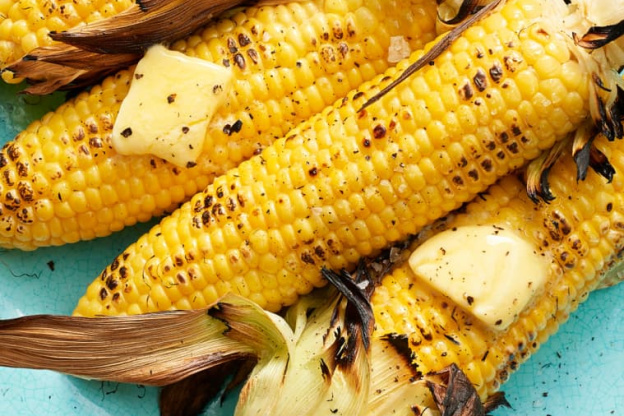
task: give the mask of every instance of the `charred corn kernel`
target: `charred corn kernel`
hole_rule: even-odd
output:
[[[385,56],[373,57],[367,54],[364,45],[374,39],[386,48],[392,36],[400,34],[408,38],[412,48],[417,49],[434,37],[435,3],[430,0],[393,0],[378,14],[380,24],[364,27],[357,23],[355,13],[382,1],[373,1],[364,6],[355,5],[343,16],[324,11],[325,1],[316,0],[272,7],[249,8],[216,22],[197,34],[174,44],[175,49],[231,68],[234,75],[233,86],[226,104],[219,108],[209,125],[204,144],[204,151],[195,167],[181,168],[149,156],[120,156],[110,147],[110,135],[120,104],[127,92],[133,73],[125,70],[105,80],[32,125],[0,152],[0,169],[3,180],[0,184],[0,216],[12,226],[3,228],[0,246],[27,249],[107,235],[128,225],[169,211],[207,185],[214,177],[257,153],[302,120],[317,112],[357,86],[352,80],[359,82],[371,79],[389,66]],[[52,233],[50,239],[28,240],[25,236],[40,219],[20,218],[18,212],[39,201],[50,205],[63,216],[60,227],[76,215],[89,212],[99,221],[95,227],[73,229],[71,236]],[[49,187],[35,191],[34,175],[45,178]],[[83,179],[78,188],[71,182],[75,172],[81,172]],[[274,54],[280,51],[294,54],[277,62]],[[299,186],[305,182],[309,168],[300,172]],[[300,42],[298,32],[306,32],[310,42]],[[258,215],[249,220],[263,223],[270,218]],[[322,53],[328,47],[336,52],[329,57]],[[98,204],[87,203],[99,192]],[[303,67],[311,76],[298,76]],[[296,212],[299,202],[296,198],[291,201]],[[49,218],[38,229],[48,226],[53,219]],[[90,172],[93,180],[87,180],[84,172]],[[84,193],[72,198],[71,192]],[[53,192],[58,187],[64,192]]]
[[[407,334],[419,373],[437,371],[454,362],[464,370],[483,399],[491,395],[517,366],[536,350],[601,282],[603,271],[619,258],[618,254],[624,246],[624,201],[621,197],[624,185],[621,179],[610,183],[592,171],[586,181],[576,182],[576,167],[571,158],[565,157],[552,168],[550,178],[556,199],[549,204],[541,203],[537,205],[527,197],[524,184],[515,176],[506,177],[473,202],[466,206],[466,211],[433,226],[424,239],[424,245],[440,232],[455,233],[467,226],[481,226],[515,234],[532,247],[536,255],[548,264],[546,279],[541,288],[537,284],[535,274],[517,277],[530,280],[536,284],[531,300],[518,314],[508,327],[502,330],[485,323],[470,311],[469,301],[452,299],[442,290],[435,290],[424,276],[415,272],[407,262],[385,277],[373,296],[372,302],[376,320],[376,337],[392,333]],[[624,171],[624,142],[609,143],[602,137],[597,143],[598,148],[609,154],[618,176]],[[498,267],[499,257],[482,264],[483,271],[475,270],[476,274],[483,273],[495,280],[486,270]],[[492,296],[503,296],[511,306],[514,296],[504,296],[504,288],[493,288]],[[464,278],[479,282],[482,277],[467,273]],[[462,251],[469,257],[472,249],[467,246]],[[524,260],[534,265],[533,254]],[[478,302],[477,295],[470,303]],[[488,250],[485,245],[478,250]],[[510,285],[508,278],[503,285]]]
[[[53,2],[46,0],[5,0],[0,5],[0,68],[20,58],[32,50],[38,47],[51,45],[54,41],[48,36],[49,32],[66,30],[76,26],[109,17],[129,8],[135,2],[131,0],[117,0],[113,1],[97,0],[86,1],[66,0],[60,0]]]
[[[267,236],[283,227],[272,207],[285,201],[299,205],[290,224],[294,228],[297,241],[288,248],[299,272],[291,273],[291,266],[280,265],[281,291],[294,286],[300,295],[323,283],[318,269],[324,265],[350,268],[361,256],[373,254],[386,245],[416,232],[425,224],[459,206],[506,174],[522,165],[527,158],[538,156],[540,147],[546,148],[586,121],[588,110],[547,129],[536,129],[517,116],[517,110],[504,104],[492,120],[473,129],[474,134],[446,134],[446,140],[436,144],[429,138],[427,126],[432,123],[412,116],[425,100],[451,103],[456,105],[442,104],[445,113],[454,113],[460,104],[476,108],[489,100],[506,80],[512,79],[522,70],[537,72],[519,57],[514,67],[495,71],[495,80],[488,76],[489,68],[520,50],[528,34],[524,29],[535,24],[552,33],[547,42],[567,42],[566,37],[551,29],[541,18],[538,0],[519,0],[506,3],[505,8],[517,8],[523,17],[509,22],[504,30],[488,31],[490,16],[476,27],[482,33],[481,42],[499,45],[490,53],[482,54],[467,45],[467,53],[473,58],[470,67],[457,68],[457,78],[441,81],[440,68],[453,59],[453,53],[444,53],[405,82],[397,85],[377,102],[361,111],[361,105],[423,54],[417,53],[317,115],[302,123],[261,153],[227,172],[128,248],[104,270],[78,304],[75,314],[91,316],[95,313],[125,314],[129,312],[117,306],[115,299],[124,296],[116,285],[106,285],[107,281],[121,282],[133,279],[136,286],[153,285],[188,267],[197,268],[201,277],[217,279],[217,294],[224,285],[230,287],[234,276],[221,274],[209,266],[217,256],[233,249],[241,250],[243,260],[262,283],[263,290],[249,295],[263,307],[275,311],[292,300],[276,297],[274,289],[275,269],[268,273],[259,268],[259,257],[275,252]],[[175,239],[186,248],[185,255],[165,255],[155,258],[150,247],[165,245],[173,238],[168,233],[184,234],[189,239]],[[171,269],[159,266],[151,281],[145,278],[145,269],[129,267],[135,257],[161,265],[175,264]],[[438,160],[452,145],[458,162],[451,168]],[[233,241],[221,238],[226,225],[233,225],[239,236]],[[340,219],[335,232],[331,231],[328,220],[335,209]],[[583,87],[566,92],[588,101],[587,89]],[[349,187],[331,188],[337,177],[343,177]],[[381,211],[393,228],[390,233],[378,218]],[[550,123],[550,112],[538,113],[540,123]],[[376,195],[393,192],[389,205]],[[390,189],[391,184],[410,187],[410,191]],[[152,305],[138,304],[143,311],[152,310]],[[444,131],[455,131],[456,126],[444,126]],[[457,98],[446,97],[450,87]],[[321,156],[329,149],[330,161]],[[559,108],[554,102],[550,110]]]

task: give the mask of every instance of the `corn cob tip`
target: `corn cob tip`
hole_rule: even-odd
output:
[[[561,2],[544,2],[543,7],[549,9],[554,16],[560,16],[564,23],[554,21],[553,26],[573,39],[574,45],[571,49],[577,58],[592,76],[590,110],[594,123],[594,129],[582,128],[582,134],[577,134],[573,142],[573,154],[577,164],[577,179],[582,180],[590,167],[610,181],[614,172],[607,159],[591,145],[595,136],[600,133],[610,140],[621,139],[624,135],[624,131],[621,121],[624,114],[624,80],[612,69],[622,67],[624,60],[623,40],[624,28],[624,8],[618,8],[615,13],[605,17],[603,10],[611,7],[596,8],[594,3],[581,0],[577,0],[567,7]],[[451,30],[432,48],[417,61],[406,68],[400,76],[366,101],[360,111],[374,103],[437,56],[455,39],[477,21],[499,6],[500,1],[489,1],[485,7],[479,1],[465,0],[460,3],[454,16],[446,19],[438,14],[443,22],[458,25]],[[562,152],[562,147],[558,146],[546,155],[533,162],[527,190],[533,201],[543,200],[549,202],[553,197],[549,190],[548,179],[549,168]],[[618,21],[608,25],[598,25],[606,19]],[[582,37],[576,33],[581,30],[586,32]],[[594,53],[599,48],[601,53]]]

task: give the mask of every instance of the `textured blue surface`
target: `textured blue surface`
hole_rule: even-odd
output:
[[[624,314],[623,310],[624,284],[614,288],[596,292],[544,347],[514,374],[503,388],[514,410],[498,410],[495,416],[524,415],[584,415],[603,416],[624,414]],[[112,258],[150,226],[143,224],[110,237],[59,248],[40,249],[34,252],[0,251],[0,319],[43,313],[70,314],[77,300],[91,281]],[[0,368],[0,415],[44,415],[53,416],[90,415],[141,416],[158,415],[157,402],[158,392],[155,388],[80,380],[51,372]],[[15,97],[15,88],[0,85],[0,142],[7,141],[28,121],[54,105],[55,100],[31,101]],[[205,415],[231,415],[234,399],[230,398],[222,409],[216,403],[206,410]]]

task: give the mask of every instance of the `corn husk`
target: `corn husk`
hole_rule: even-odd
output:
[[[59,43],[55,45],[35,49],[21,59],[9,65],[3,71],[11,72],[14,78],[24,78],[32,85],[24,90],[25,93],[39,95],[48,94],[58,90],[81,88],[92,84],[105,76],[132,65],[138,61],[149,46],[160,43],[166,44],[189,35],[224,11],[245,4],[284,4],[286,0],[152,0],[140,0],[134,5],[118,14],[108,18],[61,32],[53,32],[49,35]]]

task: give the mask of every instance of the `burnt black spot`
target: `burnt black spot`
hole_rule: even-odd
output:
[[[238,133],[241,131],[243,124],[243,122],[239,119],[231,125],[230,134],[234,133]]]
[[[225,211],[222,204],[218,203],[216,203],[212,208],[211,212],[213,216],[221,215],[225,215]]]
[[[469,100],[474,96],[474,92],[472,88],[468,82],[464,86],[459,89],[459,93],[461,98],[465,100]]]
[[[112,262],[110,266],[110,270],[113,271],[114,271],[119,267],[120,263],[119,259],[117,256]]]
[[[244,197],[240,194],[237,194],[237,200],[242,209],[245,205],[245,201]]]
[[[376,125],[373,129],[373,137],[376,139],[380,139],[384,137],[386,133],[386,129],[383,125],[379,124],[381,125]]]
[[[503,69],[500,63],[499,62],[495,62],[491,68],[489,70],[490,77],[494,83],[499,83],[503,75]]]
[[[325,253],[324,249],[320,246],[316,246],[314,249],[315,253],[320,259],[324,259],[325,257]]]
[[[482,92],[483,91],[487,88],[487,77],[485,73],[482,69],[479,69],[473,78],[473,80],[474,84],[478,91]]]
[[[231,37],[226,40],[226,42],[227,46],[230,53],[236,53],[238,50],[236,43],[236,41],[232,38]]]
[[[483,169],[487,172],[491,172],[493,168],[493,164],[491,160],[489,159],[485,159],[481,161],[481,165]]]
[[[21,199],[25,201],[30,202],[34,200],[34,191],[31,186],[29,182],[20,182],[17,187],[18,193]]]
[[[127,278],[129,274],[128,272],[128,268],[126,266],[122,266],[121,268],[120,266],[119,273],[118,271],[120,277],[122,280]]]
[[[178,267],[182,267],[184,264],[184,258],[178,255],[174,256],[174,264]]]
[[[201,219],[202,223],[204,226],[208,226],[210,224],[211,220],[211,216],[209,211],[207,210],[203,212],[202,211]]]
[[[249,57],[254,64],[257,64],[259,60],[259,56],[256,50],[254,49],[249,49],[247,52],[248,57]]]
[[[106,289],[102,287],[99,293],[100,299],[103,300],[108,296],[108,293]]]
[[[340,42],[338,45],[338,50],[342,57],[344,58],[347,54],[349,50],[349,49],[348,45],[344,42]]]
[[[242,33],[238,35],[238,41],[240,46],[243,47],[249,45],[251,42],[250,38],[245,34]]]
[[[133,134],[132,129],[129,126],[120,133],[124,138],[127,138]]]
[[[334,38],[339,40],[343,38],[344,37],[344,33],[341,27],[335,27],[332,29],[332,33]]]
[[[13,172],[10,170],[5,170],[3,173],[4,180],[7,186],[14,186],[15,182],[15,180]]]
[[[318,174],[318,170],[317,167],[312,167],[308,172],[310,176],[316,176]]]
[[[103,147],[103,143],[100,137],[91,137],[89,140],[89,145],[93,148],[101,148]]]
[[[175,102],[177,96],[178,95],[174,93],[167,95],[167,100],[168,104],[171,104]]]
[[[106,286],[112,291],[116,288],[118,287],[118,281],[111,276],[109,276],[106,281]]]
[[[204,198],[204,208],[209,208],[213,205],[214,201],[214,197],[211,195],[209,195]]]
[[[508,145],[507,144],[507,149],[513,154],[517,154],[519,151],[519,146],[517,142],[513,142]]]
[[[505,56],[503,59],[506,69],[510,72],[514,72],[518,69],[518,65],[521,61],[522,60],[518,58],[513,56]]]
[[[246,68],[246,63],[245,59],[242,54],[238,53],[236,53],[233,58],[236,65],[242,70]]]
[[[78,148],[79,152],[83,154],[88,156],[90,153],[88,148],[85,144],[81,144]]]
[[[315,263],[314,259],[310,253],[306,251],[307,252],[302,253],[300,257],[303,262],[307,264],[314,265]]]

